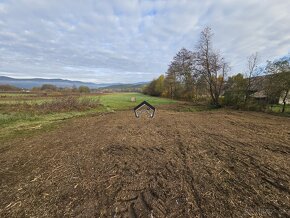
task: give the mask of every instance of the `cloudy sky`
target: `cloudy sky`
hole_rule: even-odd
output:
[[[148,81],[166,71],[169,63],[176,52],[183,47],[190,49],[194,48],[200,32],[206,26],[210,26],[214,32],[214,46],[221,51],[232,67],[232,73],[244,71],[246,57],[257,51],[260,55],[260,62],[279,56],[288,54],[290,50],[290,0],[284,0],[155,0],[33,0],[0,0],[0,75],[21,78],[39,77],[46,78],[60,78],[96,82],[133,82]]]

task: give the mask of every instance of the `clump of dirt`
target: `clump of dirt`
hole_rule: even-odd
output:
[[[124,217],[290,217],[290,157],[290,124],[289,119],[259,113],[216,110],[208,112],[184,113],[157,109],[156,116],[152,119],[144,117],[137,119],[132,111],[117,112],[100,116],[74,119],[52,132],[42,133],[33,137],[5,142],[5,149],[0,150],[1,182],[0,203],[0,217],[34,216],[39,217],[45,216]]]

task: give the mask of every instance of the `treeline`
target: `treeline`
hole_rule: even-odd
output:
[[[217,50],[214,50],[212,44],[212,32],[210,28],[205,28],[201,33],[199,40],[194,51],[183,48],[174,56],[173,60],[170,64],[165,76],[152,81],[145,89],[144,92],[151,95],[160,95],[176,99],[195,100],[208,97],[208,94],[211,99],[211,103],[216,106],[220,106],[220,100],[219,98],[222,92],[224,84],[224,79],[226,74],[229,70],[229,65]]]
[[[17,87],[7,84],[2,84],[4,85],[0,84],[0,91],[4,92],[11,91],[20,91],[21,89]]]
[[[268,62],[268,63],[265,69],[264,75],[258,75],[254,71],[250,71],[250,74],[244,75],[240,73],[236,75],[229,77],[228,78],[225,84],[223,96],[222,97],[224,105],[231,106],[238,109],[260,110],[265,111],[270,105],[282,104],[282,111],[280,112],[285,112],[286,104],[290,102],[290,67],[289,62],[285,61],[279,61],[275,62]],[[251,63],[251,59],[250,59],[248,63]]]
[[[40,87],[34,87],[33,86],[32,91],[37,92],[37,91],[54,92],[73,92],[86,93],[90,93],[91,91],[89,87],[85,86],[79,86],[78,88],[75,86],[71,87],[61,88],[51,84],[44,84]]]
[[[257,70],[258,57],[257,53],[248,57],[247,72],[229,77],[227,75],[230,69],[229,65],[219,51],[214,49],[212,40],[213,36],[211,29],[207,27],[201,32],[199,41],[197,43],[193,51],[183,48],[175,55],[165,74],[154,80],[144,88],[143,93],[155,96],[162,96],[174,99],[178,99],[198,102],[203,101],[207,101],[214,106],[219,107],[223,105],[227,105],[239,108],[248,108],[252,105],[257,105],[263,107],[268,104],[278,103],[280,96],[283,100],[283,111],[284,111],[290,87],[290,72],[289,61],[268,62],[266,69],[265,76],[258,75]]]
[[[38,87],[33,87],[31,90],[31,91],[36,92],[71,92],[86,93],[90,93],[91,91],[91,89],[90,88],[86,86],[82,86],[76,87],[77,86],[68,87],[62,88],[64,87],[58,87],[52,84],[43,84],[42,86]],[[0,91],[4,92],[13,91],[22,91],[24,90],[28,91],[28,89],[23,89],[7,84],[0,84]]]

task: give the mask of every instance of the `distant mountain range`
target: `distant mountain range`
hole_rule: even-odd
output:
[[[143,84],[146,84],[146,82],[136,83],[132,84],[112,83],[95,83],[87,82],[75,81],[60,79],[44,79],[40,78],[22,79],[18,79],[4,76],[0,76],[0,85],[11,85],[19,88],[30,89],[34,87],[39,87],[43,85],[44,84],[50,84],[54,85],[58,87],[70,87],[77,86],[75,87],[83,86],[87,86],[92,89],[102,88],[107,87],[112,87],[110,88],[121,86],[127,87],[125,86],[131,86]]]

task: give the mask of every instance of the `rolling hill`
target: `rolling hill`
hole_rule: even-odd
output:
[[[97,83],[85,82],[68,80],[60,79],[46,79],[40,78],[22,79],[18,79],[4,76],[0,76],[0,84],[3,85],[11,85],[19,88],[30,89],[34,87],[38,87],[43,85],[44,84],[50,84],[54,85],[58,87],[68,87],[77,86],[75,87],[83,86],[87,86],[92,89],[95,89],[105,87],[114,87],[123,86],[123,87],[139,85],[140,84],[145,84],[143,83],[130,84],[112,83]]]

